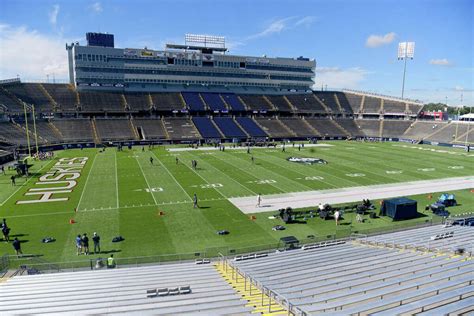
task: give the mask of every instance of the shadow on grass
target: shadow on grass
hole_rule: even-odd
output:
[[[117,250],[113,249],[113,250],[102,251],[98,253],[92,253],[92,252],[90,253],[95,255],[98,254],[109,254],[121,252],[121,250]]]

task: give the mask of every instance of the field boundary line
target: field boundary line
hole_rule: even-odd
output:
[[[135,158],[143,176],[145,180],[149,190],[156,205],[158,204],[148,181],[146,176],[140,163],[137,156]]]
[[[85,191],[90,177],[90,175],[92,172],[93,168],[95,164],[96,158],[98,154],[96,152],[96,156],[95,154],[91,167],[87,176],[86,181],[83,188],[78,204],[77,203],[76,210],[78,210],[79,212],[79,207],[80,205]]]
[[[116,151],[114,155],[115,159],[115,170],[116,194],[116,199],[117,197],[116,203],[118,209],[119,207],[119,195],[118,182],[118,178],[117,161],[117,154]]]
[[[30,180],[34,178],[35,177],[30,177],[24,184],[19,186],[17,190],[16,190],[8,197],[1,203],[0,202],[0,206],[2,206],[9,201],[9,199],[13,197],[22,187],[27,185]],[[48,165],[57,160],[54,159],[53,160],[49,162],[35,172],[39,172],[38,173]]]
[[[154,152],[151,152],[152,154],[158,161],[163,167],[166,171],[172,178],[175,182],[188,197],[192,202],[193,199],[191,197],[178,181],[176,179],[168,169],[155,154]]]

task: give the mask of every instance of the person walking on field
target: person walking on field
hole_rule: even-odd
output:
[[[150,162],[152,166],[153,164],[153,157],[150,157]]]
[[[7,242],[11,241],[9,239],[9,235],[10,229],[7,224],[6,221],[6,219],[3,219],[1,227],[2,232],[5,242],[9,243]]]
[[[260,207],[261,205],[261,194],[259,193],[257,197],[257,207]]]
[[[10,177],[11,181],[11,185],[14,186],[16,185],[15,176],[16,175],[13,175]]]
[[[77,255],[80,255],[82,252],[82,239],[80,235],[77,235],[76,240],[75,239],[76,243]]]
[[[84,251],[85,255],[89,255],[89,238],[88,238],[86,233],[84,233],[82,237],[83,253]]]
[[[334,213],[334,217],[336,222],[336,226],[339,225],[340,213],[338,210]]]
[[[12,245],[15,250],[16,254],[19,259],[20,255],[21,253],[22,255],[21,247],[21,243],[16,236],[13,241]]]
[[[199,208],[198,204],[198,200],[197,195],[198,194],[194,193],[193,200],[193,208]]]
[[[92,239],[94,244],[94,253],[100,253],[100,236],[95,232],[94,231]]]

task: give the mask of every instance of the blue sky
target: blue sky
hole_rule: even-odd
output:
[[[0,79],[19,77],[25,80],[45,80],[54,76],[58,80],[67,78],[67,58],[64,46],[66,42],[79,41],[84,44],[85,32],[98,31],[114,33],[117,47],[145,47],[161,50],[166,42],[182,42],[185,33],[224,35],[232,54],[295,57],[302,55],[317,60],[315,89],[320,89],[322,84],[334,89],[348,88],[400,96],[404,62],[397,60],[397,46],[400,41],[416,41],[415,59],[408,61],[405,96],[428,102],[445,102],[447,96],[449,105],[461,105],[461,93],[465,105],[473,105],[474,44],[473,33],[474,1],[466,0],[351,0],[299,1],[284,0],[262,1],[258,0],[200,1],[182,0],[149,1],[133,0],[100,1],[0,0]]]

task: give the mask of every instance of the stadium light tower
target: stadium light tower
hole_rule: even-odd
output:
[[[405,83],[406,69],[407,60],[409,57],[412,61],[414,57],[414,54],[415,42],[400,42],[398,48],[398,60],[404,60],[404,68],[402,86],[402,93],[401,97],[403,100],[404,96],[404,87]]]

